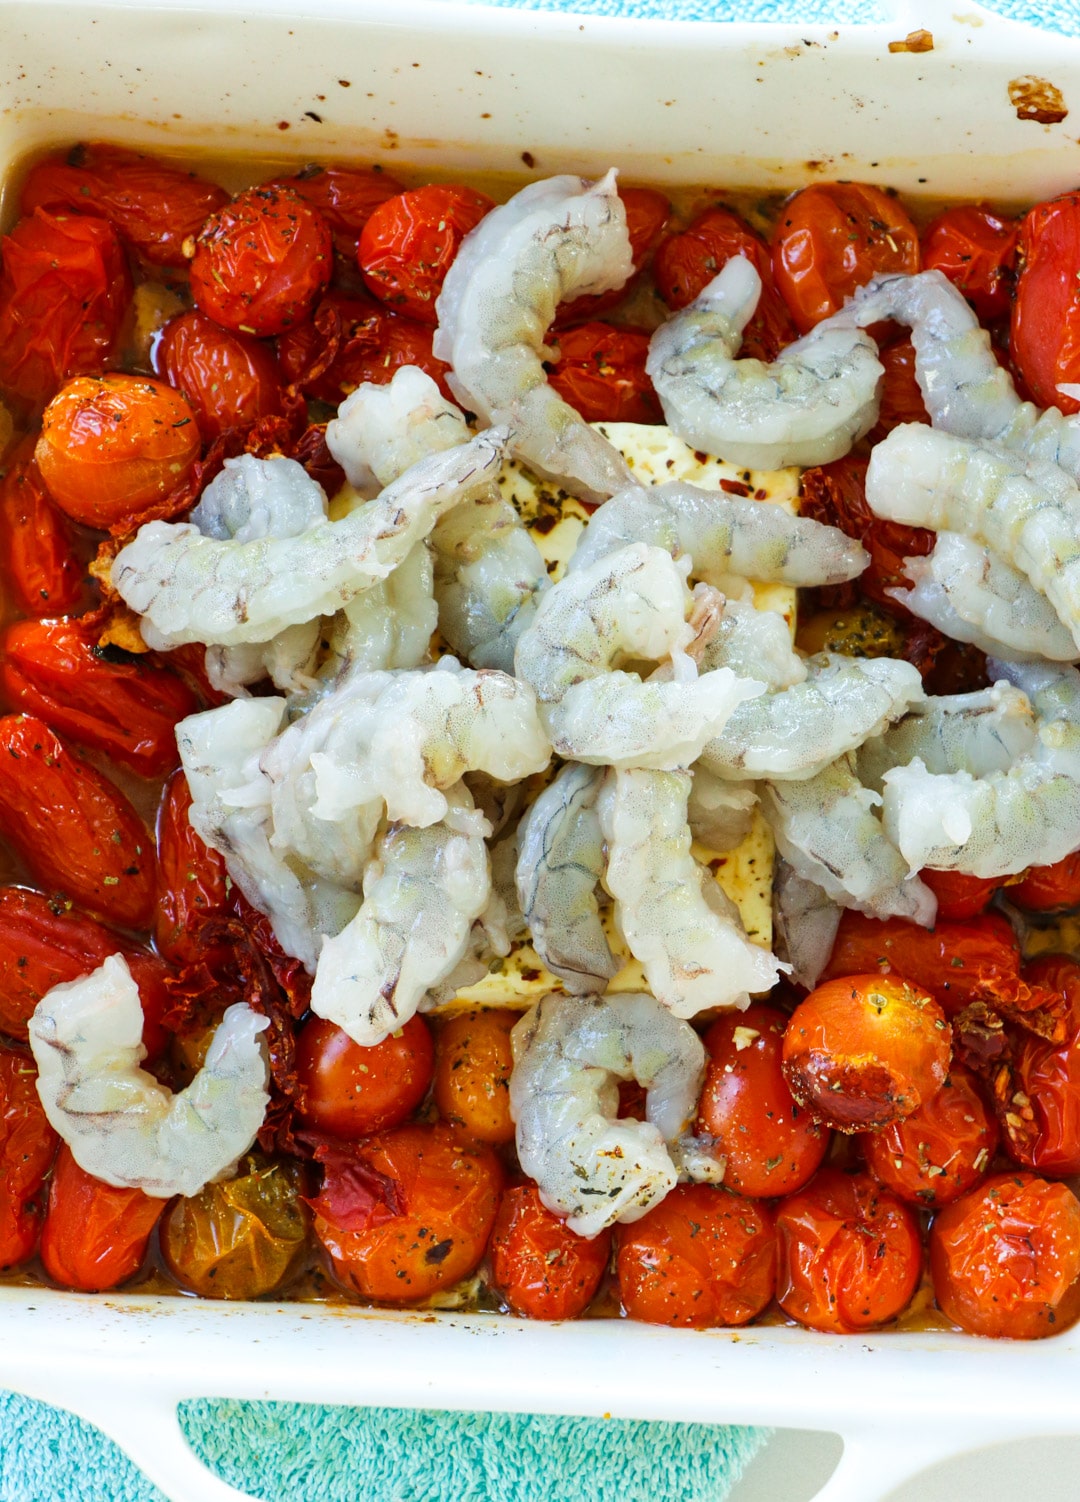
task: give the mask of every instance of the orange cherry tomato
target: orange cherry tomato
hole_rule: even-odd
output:
[[[7,1269],[26,1261],[36,1250],[44,1207],[43,1186],[60,1140],[47,1120],[36,1089],[37,1072],[33,1059],[13,1048],[0,1045],[0,1268]]]
[[[68,521],[50,497],[33,457],[33,441],[28,440],[19,447],[0,483],[0,552],[12,601],[21,613],[37,617],[62,615],[76,607],[84,589],[84,570],[77,555],[74,537]]]
[[[665,195],[653,189],[619,186],[618,192],[625,208],[633,267],[630,279],[621,287],[605,293],[581,296],[558,306],[554,326],[561,329],[572,323],[590,320],[620,304],[636,284],[638,275],[663,232],[671,212],[671,204]]]
[[[294,191],[276,187],[246,189],[206,221],[200,232],[191,266],[191,289],[197,307],[221,326],[234,332],[260,336],[275,335],[306,318],[328,282],[332,271],[332,240],[330,228],[319,212]]]
[[[33,166],[20,192],[20,211],[26,215],[38,207],[95,214],[109,221],[115,229],[151,265],[185,267],[184,241],[197,233],[206,218],[229,201],[226,190],[195,175],[143,155],[100,142],[78,145],[66,154],[50,157]]]
[[[53,1173],[40,1248],[42,1264],[49,1277],[62,1286],[89,1292],[111,1289],[131,1278],[142,1267],[149,1238],[168,1201],[147,1196],[141,1190],[112,1187],[86,1173],[75,1161],[66,1145],[61,1146]]]
[[[549,370],[549,383],[566,402],[590,422],[604,421],[655,424],[663,422],[662,409],[645,369],[650,336],[644,332],[602,323],[585,323],[558,334],[558,362]]]
[[[899,1315],[914,1296],[922,1269],[922,1242],[914,1212],[866,1173],[850,1174],[826,1167],[802,1190],[782,1202],[776,1212],[778,1250],[777,1299],[787,1315],[809,1328],[832,1333],[856,1333],[880,1326]]]
[[[350,1141],[400,1125],[412,1114],[427,1093],[434,1067],[434,1051],[430,1030],[423,1018],[415,1015],[397,1032],[374,1046],[359,1046],[337,1025],[313,1016],[298,1033],[296,1061],[299,1115],[308,1125]]]
[[[998,1132],[995,1119],[980,1092],[974,1076],[955,1064],[940,1089],[903,1121],[891,1123],[879,1132],[863,1134],[859,1139],[867,1166],[878,1181],[908,1203],[933,1207],[948,1204],[968,1191],[986,1174],[997,1146]]]
[[[1014,1160],[1038,1173],[1058,1177],[1080,1174],[1080,965],[1065,955],[1043,955],[1025,969],[1025,978],[1034,986],[1049,990],[1061,998],[1059,1014],[1065,1018],[1064,1036],[1054,1042],[1025,1032],[1016,1036],[1008,1089],[999,1105],[1006,1145]]]
[[[982,913],[996,892],[1009,880],[1005,877],[982,878],[951,871],[921,870],[918,876],[937,898],[937,920],[963,920],[975,917]]]
[[[212,440],[227,429],[245,430],[267,416],[284,413],[286,398],[272,349],[252,337],[228,331],[203,314],[192,310],[169,320],[153,353],[155,372],[181,393],[195,416],[203,440]]]
[[[1008,316],[1015,279],[1018,227],[1017,221],[998,214],[987,204],[955,206],[938,215],[924,230],[922,242],[923,268],[939,270],[969,299],[982,322],[989,323]]]
[[[726,1159],[725,1186],[750,1197],[785,1195],[806,1183],[820,1165],[829,1146],[829,1132],[794,1101],[782,1072],[781,1059],[787,1016],[777,1008],[755,1003],[745,1011],[726,1014],[713,1023],[703,1038],[709,1061],[699,1104],[697,1130],[716,1139],[716,1154]]]
[[[490,1243],[492,1283],[515,1316],[540,1320],[571,1320],[582,1314],[596,1294],[609,1263],[612,1240],[609,1229],[588,1240],[568,1229],[565,1221],[543,1206],[536,1185],[528,1183],[508,1188],[501,1201]]]
[[[951,1029],[933,996],[902,979],[866,974],[848,976],[821,984],[800,1003],[788,1022],[783,1048],[783,1073],[794,1098],[828,1125],[844,1133],[878,1128],[910,1115],[939,1089],[948,1071],[952,1039]]]
[[[1033,399],[1041,407],[1055,406],[1068,415],[1080,411],[1080,399],[1059,392],[1059,384],[1080,383],[1080,203],[1080,193],[1074,192],[1036,206],[1024,217],[1019,231],[1018,254],[1020,271],[1012,313],[1009,354]]]
[[[880,442],[896,427],[902,424],[917,423],[929,424],[930,420],[915,373],[915,349],[909,338],[880,350],[878,358],[884,369],[878,420],[868,435],[872,445]],[[902,524],[892,523],[893,528],[899,528]]]
[[[514,1063],[509,1034],[522,1014],[504,1009],[487,1008],[458,1014],[439,1024],[435,1048],[434,1099],[442,1117],[463,1129],[470,1136],[493,1145],[507,1143],[514,1139],[514,1125],[509,1112],[509,1082]]]
[[[157,820],[157,900],[154,913],[154,942],[159,952],[172,963],[182,967],[202,961],[211,964],[227,955],[227,945],[211,945],[209,951],[201,932],[207,922],[227,917],[232,912],[231,887],[223,855],[206,845],[190,824],[191,793],[184,772],[178,768],[165,785]]]
[[[453,1128],[439,1122],[433,1126],[409,1124],[371,1138],[344,1151],[317,1154],[325,1166],[323,1187],[311,1203],[316,1233],[329,1254],[336,1276],[363,1297],[388,1304],[409,1304],[468,1277],[481,1260],[493,1227],[504,1178],[499,1161],[490,1148],[466,1142]]]
[[[720,205],[704,211],[685,231],[662,242],[654,259],[653,273],[659,293],[671,309],[679,310],[693,301],[733,256],[740,255],[751,261],[762,280],[762,290],[758,305],[743,333],[741,356],[771,363],[780,351],[799,336],[794,322],[773,281],[771,256],[768,245],[737,213]]]
[[[23,714],[0,717],[0,833],[20,856],[37,882],[51,891],[65,892],[93,913],[126,929],[149,928],[154,902],[154,864],[150,833],[124,795],[97,770],[78,759],[41,720]]]
[[[430,185],[401,193],[377,207],[364,226],[359,240],[358,264],[369,291],[382,302],[432,326],[438,321],[434,305],[463,238],[495,207],[494,201],[481,192],[460,185]]]
[[[872,185],[855,183],[826,183],[812,185],[797,192],[784,206],[774,234],[772,252],[774,280],[800,331],[805,333],[823,319],[838,311],[859,287],[881,273],[916,273],[921,265],[918,232],[897,198]]]
[[[1018,906],[1028,911],[1045,912],[1069,910],[1080,906],[1080,850],[1049,866],[1032,867],[1018,884],[1010,888],[1009,898]]]
[[[968,1195],[942,1210],[931,1227],[929,1245],[931,1271],[936,1299],[945,1315],[970,1333],[995,1338],[1036,1339],[1060,1333],[1080,1316],[1080,1202],[1066,1185],[1044,1181],[1027,1172],[994,1176]]]
[[[16,224],[0,245],[0,386],[34,408],[45,404],[68,378],[99,369],[115,345],[132,293],[125,254],[115,231],[104,219],[51,214],[39,208]]]
[[[129,530],[138,525],[138,513],[162,499],[186,477],[200,451],[199,430],[191,408],[180,394],[165,383],[145,377],[111,374],[100,377],[81,376],[68,383],[47,406],[34,456],[51,495],[65,513],[79,523],[102,529],[120,525]]]
[[[765,1308],[774,1293],[776,1264],[772,1213],[761,1203],[702,1183],[678,1185],[640,1220],[615,1226],[617,1278],[624,1311],[631,1318],[654,1324],[699,1328],[745,1325]]]

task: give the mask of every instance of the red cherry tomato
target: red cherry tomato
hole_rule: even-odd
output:
[[[1061,998],[1060,1014],[1065,1018],[1064,1037],[1054,1042],[1026,1033],[1016,1037],[1007,1091],[999,1084],[1001,1116],[1006,1146],[1014,1161],[1041,1174],[1062,1177],[1080,1173],[1080,965],[1064,955],[1044,955],[1027,967],[1024,975],[1031,985],[1050,990]]]
[[[946,1316],[972,1334],[998,1338],[1036,1339],[1060,1333],[1080,1316],[1080,1202],[1065,1184],[1047,1182],[1027,1173],[997,1175],[937,1215],[929,1235],[930,1265],[937,1302]]]
[[[909,1208],[867,1174],[850,1174],[826,1167],[803,1189],[781,1203],[776,1212],[778,1247],[777,1300],[786,1313],[801,1324],[820,1331],[851,1334],[875,1328],[900,1315],[915,1293],[922,1267],[922,1247],[917,1220]]]
[[[191,311],[169,320],[154,351],[154,371],[182,394],[195,415],[202,439],[210,441],[227,429],[246,430],[265,417],[285,412],[286,398],[272,349],[249,336],[227,331],[202,313]]]
[[[114,230],[104,219],[52,214],[40,209],[20,220],[0,245],[0,386],[36,408],[47,402],[68,378],[99,369],[115,345],[130,299],[131,287],[124,250]]]
[[[74,537],[69,523],[49,495],[33,457],[33,441],[27,439],[16,452],[0,484],[0,554],[4,561],[5,577],[14,605],[21,613],[34,616],[61,616],[78,604],[84,587],[84,571],[77,554]]]
[[[51,1182],[47,1210],[41,1238],[41,1261],[48,1276],[63,1286],[87,1292],[108,1290],[130,1279],[142,1265],[150,1235],[168,1201],[150,1197],[137,1189],[114,1188],[88,1174],[76,1164],[67,1145],[62,1145],[58,1155]]]
[[[139,513],[164,498],[189,472],[200,450],[199,431],[192,411],[182,396],[165,383],[144,377],[112,374],[101,377],[80,376],[67,384],[45,409],[35,457],[50,493],[67,516],[86,525],[103,529],[119,526],[128,531],[138,525]]]
[[[776,1008],[756,1003],[745,1011],[720,1016],[704,1037],[709,1062],[699,1104],[697,1130],[716,1139],[715,1152],[726,1159],[725,1186],[750,1197],[785,1195],[802,1186],[818,1168],[829,1146],[829,1133],[795,1102],[782,1074],[781,1058],[787,1015]]]
[[[910,338],[879,350],[879,359],[884,371],[878,420],[868,436],[872,445],[879,442],[900,424],[917,423],[929,424],[930,420],[915,374],[915,352]],[[878,523],[883,528],[891,526],[899,530],[901,524]]]
[[[184,241],[196,234],[207,217],[229,201],[226,190],[191,173],[166,165],[150,157],[107,144],[96,142],[77,146],[65,155],[46,158],[30,170],[20,193],[21,213],[28,214],[38,207],[95,214],[103,218],[152,265],[179,267],[186,265]]]
[[[458,185],[429,185],[400,194],[374,209],[360,236],[358,259],[365,283],[372,294],[386,304],[428,324],[436,324],[435,304],[448,270],[464,237],[495,207],[494,200],[476,190]]]
[[[352,1141],[400,1125],[413,1113],[428,1091],[434,1068],[434,1049],[429,1027],[420,1016],[414,1016],[397,1032],[375,1046],[359,1046],[337,1025],[315,1016],[309,1020],[298,1034],[296,1062],[299,1114],[309,1126]]]
[[[277,178],[265,186],[291,190],[320,212],[331,230],[336,253],[351,265],[355,265],[361,232],[374,211],[381,204],[405,191],[404,186],[379,168],[369,168],[309,165],[293,176]]]
[[[923,266],[943,273],[972,302],[981,322],[990,323],[1009,315],[1015,276],[1018,228],[1016,221],[998,214],[988,204],[958,206],[944,211],[925,228],[922,241]]]
[[[0,833],[19,855],[39,883],[51,891],[63,891],[92,912],[127,929],[148,928],[154,904],[154,866],[152,842],[149,832],[125,796],[95,769],[78,759],[41,720],[23,714],[0,717]]]
[[[617,1276],[624,1312],[631,1318],[654,1324],[700,1328],[744,1325],[761,1312],[772,1298],[776,1280],[773,1217],[763,1204],[706,1184],[678,1185],[640,1221],[615,1227]]]
[[[317,210],[291,190],[265,186],[244,191],[206,221],[200,232],[191,266],[191,289],[197,307],[221,326],[234,332],[261,336],[276,335],[307,317],[332,273],[332,241],[330,228]]]
[[[646,333],[601,323],[586,323],[558,334],[559,360],[549,372],[549,383],[566,402],[590,422],[604,421],[654,424],[663,422],[663,413],[645,368],[650,336]]]
[[[464,1140],[451,1128],[439,1122],[433,1126],[405,1125],[339,1152],[319,1155],[324,1163],[324,1186],[311,1202],[315,1231],[329,1254],[337,1277],[362,1296],[388,1304],[411,1304],[468,1276],[481,1260],[494,1222],[504,1178],[499,1161],[490,1149]]]
[[[951,1052],[952,1032],[939,1005],[930,994],[900,979],[874,975],[851,975],[819,985],[799,1004],[788,1023],[783,1046],[783,1074],[795,1099],[831,1127],[844,1132],[878,1128],[910,1115],[939,1089],[947,1073]]]
[[[935,895],[938,903],[937,920],[964,920],[978,916],[983,912],[994,895],[1008,879],[1004,877],[980,878],[962,873],[949,871],[921,870],[919,876]]]
[[[775,283],[802,333],[837,311],[857,288],[881,273],[916,273],[920,268],[920,249],[917,231],[898,199],[872,185],[855,183],[814,184],[796,193],[784,206],[774,235],[772,253]]]
[[[1080,852],[1076,852],[1051,865],[1031,868],[1020,882],[1010,888],[1009,898],[1018,906],[1028,911],[1041,912],[1052,912],[1072,909],[1080,906]]]
[[[1024,217],[1019,231],[1018,253],[1020,272],[1013,306],[1010,337],[1010,355],[1035,402],[1042,407],[1055,406],[1068,415],[1080,411],[1080,399],[1059,392],[1059,384],[1080,383],[1080,193],[1074,192],[1036,206]]]
[[[906,1202],[932,1207],[950,1203],[973,1187],[986,1173],[997,1146],[998,1132],[994,1116],[981,1095],[973,1075],[955,1064],[940,1089],[903,1121],[890,1124],[881,1131],[860,1136],[865,1162],[876,1179]]]
[[[671,211],[671,204],[664,194],[652,189],[620,186],[618,192],[625,209],[634,271],[626,284],[609,292],[579,297],[558,307],[554,327],[563,328],[570,324],[594,319],[622,302],[635,284],[639,273],[664,230]]]
[[[445,396],[450,394],[444,380],[450,366],[436,359],[432,351],[433,329],[412,319],[393,314],[366,296],[350,297],[331,291],[321,300],[312,321],[288,331],[277,340],[278,363],[287,381],[300,386],[307,395],[335,405],[361,383],[387,384],[401,365],[416,365],[438,382]]]
[[[36,1249],[44,1207],[43,1185],[60,1140],[46,1119],[36,1088],[37,1070],[31,1057],[5,1045],[0,1048],[0,1268],[7,1269],[27,1260]]]
[[[706,210],[683,232],[664,241],[656,252],[653,271],[658,291],[669,307],[678,310],[692,302],[733,256],[740,255],[751,261],[763,282],[759,303],[743,334],[741,356],[771,363],[785,346],[793,342],[799,333],[774,283],[769,249],[764,240],[735,212],[720,205]]]
[[[528,1183],[509,1188],[502,1198],[491,1239],[490,1252],[493,1285],[516,1316],[540,1320],[576,1319],[588,1306],[598,1289],[610,1260],[611,1234],[607,1229],[592,1239],[584,1239],[568,1229],[566,1222],[542,1205],[536,1185]]]
[[[159,952],[178,967],[203,962],[211,964],[225,956],[226,946],[211,946],[209,952],[201,932],[208,921],[226,918],[232,910],[231,885],[223,856],[206,845],[190,824],[189,813],[192,801],[187,779],[179,768],[165,785],[157,823],[157,900],[154,916],[154,942]]]

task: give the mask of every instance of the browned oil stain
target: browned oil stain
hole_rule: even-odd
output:
[[[924,29],[918,29],[909,33],[904,40],[888,42],[888,51],[892,53],[922,53],[934,51],[934,40],[931,32]]]
[[[1024,75],[1010,81],[1008,85],[1009,97],[1018,119],[1043,124],[1059,123],[1067,117],[1068,111],[1061,91],[1049,81],[1033,75]]]

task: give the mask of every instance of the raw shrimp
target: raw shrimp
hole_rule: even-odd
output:
[[[514,1027],[512,1037],[515,1065],[510,1083],[510,1110],[515,1121],[518,1157],[525,1173],[536,1182],[544,1205],[567,1218],[571,1230],[590,1238],[612,1223],[638,1221],[673,1188],[679,1175],[665,1144],[676,1142],[694,1115],[705,1066],[704,1046],[689,1024],[678,1019],[647,994],[633,993],[602,997],[544,996]],[[646,1121],[618,1120],[618,1080],[636,1080],[646,1088]]]
[[[738,705],[721,732],[703,747],[700,764],[716,776],[740,780],[809,778],[824,770],[832,761],[880,733],[923,697],[921,678],[913,664],[888,658],[850,658],[836,654],[820,654],[806,660],[808,675],[804,682]]]
[[[609,773],[597,805],[608,854],[604,885],[615,901],[615,922],[632,954],[642,963],[652,994],[677,1017],[691,1017],[708,1007],[747,1007],[750,995],[769,991],[784,969],[770,953],[749,941],[733,904],[727,902],[707,872],[692,856],[687,810],[692,777],[687,773],[634,769]]]
[[[1027,755],[1035,746],[1037,726],[1031,704],[1026,694],[1004,679],[986,689],[960,695],[932,696],[915,705],[899,723],[880,736],[867,741],[858,751],[857,768],[861,782],[876,792],[881,792],[885,773],[918,757],[932,774],[947,774],[962,770],[976,776],[1007,771],[1016,760]]]
[[[465,443],[471,438],[463,412],[443,395],[432,378],[416,366],[402,366],[387,384],[362,383],[342,402],[326,429],[326,444],[332,456],[343,468],[347,481],[362,495],[375,495],[422,459]]]
[[[473,923],[485,909],[491,891],[485,837],[491,830],[462,784],[446,790],[444,817],[420,829],[394,823],[383,835],[363,877],[363,902],[353,922],[322,946],[311,994],[312,1011],[342,1027],[356,1043],[376,1045],[411,1019],[429,990],[448,976],[467,954]]]
[[[674,558],[690,556],[693,576],[724,588],[731,576],[810,587],[846,582],[860,575],[869,560],[862,546],[837,528],[789,514],[780,504],[707,491],[684,483],[673,482],[646,488],[636,486],[622,491],[593,514],[569,563],[568,572],[579,572],[617,549],[639,541],[664,549]]]
[[[604,773],[600,768],[568,763],[535,801],[518,827],[517,894],[536,952],[548,970],[562,980],[567,990],[576,993],[601,992],[619,968],[612,954],[599,916],[597,891],[604,869],[603,838],[595,805]]]
[[[987,546],[952,532],[940,532],[931,555],[905,558],[903,569],[915,588],[885,590],[887,594],[955,640],[971,643],[988,654],[1016,661],[1074,661],[1078,655],[1078,646],[1047,600],[1032,584]]]
[[[761,277],[750,259],[734,255],[694,302],[663,323],[653,334],[646,366],[671,429],[690,446],[744,467],[767,469],[824,464],[843,456],[877,421],[883,372],[872,338],[855,327],[834,327],[827,321],[784,349],[770,365],[752,358],[735,359],[745,330],[761,295]]]
[[[334,618],[327,634],[327,653],[318,674],[324,684],[333,684],[345,674],[418,667],[428,658],[431,639],[438,623],[438,610],[434,596],[434,577],[431,556],[424,541],[416,544],[389,577],[352,598]]]
[[[485,490],[498,471],[506,444],[506,430],[492,429],[461,446],[425,460],[375,498],[341,520],[318,519],[296,537],[263,536],[245,542],[204,536],[194,524],[146,523],[112,563],[112,584],[130,607],[145,618],[141,628],[149,644],[162,648],[194,641],[223,646],[266,641],[285,629],[337,611],[358,593],[385,578],[427,534],[445,511]]]
[[[728,667],[740,677],[754,677],[764,682],[769,693],[781,691],[804,682],[807,675],[806,661],[793,647],[790,624],[779,612],[758,610],[751,600],[721,597],[722,605],[717,626],[698,656],[699,667]]]
[[[776,860],[773,879],[773,913],[776,949],[779,956],[790,963],[793,980],[808,990],[814,989],[831,956],[843,909],[816,883],[801,875],[782,857]]]
[[[513,452],[541,477],[555,481],[585,500],[602,501],[632,481],[630,472],[618,451],[555,392],[547,380],[542,363],[550,356],[543,343],[560,301],[616,289],[627,281],[634,269],[625,213],[612,171],[595,184],[568,174],[533,183],[487,215],[463,241],[435,306],[439,320],[432,349],[453,368],[447,381],[458,400],[485,421],[509,424]]]
[[[883,801],[880,795],[861,785],[850,755],[841,757],[818,775],[802,781],[760,784],[761,806],[771,826],[781,854],[799,875],[820,886],[836,903],[877,917],[900,916],[925,926],[933,925],[936,909],[934,894],[916,877],[909,876],[907,863],[873,811]]]
[[[1057,862],[1080,847],[1080,674],[1073,668],[1044,664],[1021,664],[991,661],[988,669],[1027,693],[1036,719],[1036,740],[1031,750],[1015,759],[1010,766],[977,777],[965,770],[935,773],[919,758],[884,775],[884,825],[913,870],[922,867],[959,871],[979,877],[1005,875]]]
[[[687,649],[697,629],[686,620],[692,601],[681,570],[664,550],[636,543],[601,558],[596,564],[565,577],[543,597],[532,625],[520,638],[515,658],[516,674],[535,689],[543,720],[557,752],[568,759],[594,764],[670,768],[690,764],[724,724],[737,704],[763,691],[764,685],[722,669],[699,676]],[[673,681],[643,681],[637,673],[617,669],[618,662],[627,659],[671,662]]]
[[[233,697],[244,696],[247,686],[268,678],[281,693],[291,695],[309,692],[316,683],[316,668],[322,636],[322,621],[315,620],[286,628],[267,643],[249,643],[233,646],[207,646],[204,662],[208,680],[214,688]]]
[[[141,1040],[144,1018],[138,990],[123,956],[115,953],[89,975],[51,989],[38,1004],[29,1025],[29,1040],[38,1068],[38,1091],[48,1120],[70,1148],[77,1164],[94,1177],[116,1187],[136,1188],[153,1197],[194,1196],[205,1184],[227,1177],[255,1139],[269,1101],[267,1057],[259,1035],[270,1023],[243,1003],[229,1006],[217,1028],[202,1067],[186,1089],[175,1095],[139,1066],[146,1052]]]
[[[872,510],[882,518],[959,533],[987,544],[1007,563],[1018,568],[1049,601],[1080,649],[1080,490],[1057,466],[914,424],[897,427],[872,452],[866,479],[866,496]]]
[[[687,816],[694,839],[717,854],[732,850],[746,837],[752,826],[757,797],[754,790],[744,785],[733,784],[708,772],[699,760],[692,770],[692,784],[688,801]]]

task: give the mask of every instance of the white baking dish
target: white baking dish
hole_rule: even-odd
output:
[[[795,186],[816,176],[863,178],[937,196],[1031,200],[1074,186],[1080,173],[1080,43],[1005,22],[965,0],[911,0],[885,25],[854,27],[633,23],[405,0],[268,0],[197,5],[187,0],[113,0],[109,3],[0,0],[0,154],[5,165],[40,144],[100,136],[158,147],[364,160],[520,171],[527,151],[540,175],[565,168],[593,172],[614,163],[644,179],[729,186]],[[1,1288],[0,1383],[65,1406],[102,1425],[175,1502],[224,1502],[240,1495],[210,1477],[183,1442],[174,1414],[177,1399],[203,1395],[761,1423],[840,1431],[846,1453],[821,1502],[872,1502],[935,1459],[994,1441],[1077,1430],[1080,1330],[1036,1345],[994,1344],[939,1334],[836,1339],[788,1329],[682,1333],[611,1321],[551,1327],[492,1317],[412,1315],[298,1305],[225,1306],[176,1298],[65,1295],[42,1289]],[[1019,120],[1008,84],[1025,74],[1050,81],[1073,111],[1060,125]],[[890,54],[886,45],[920,26],[934,33],[933,52]]]

